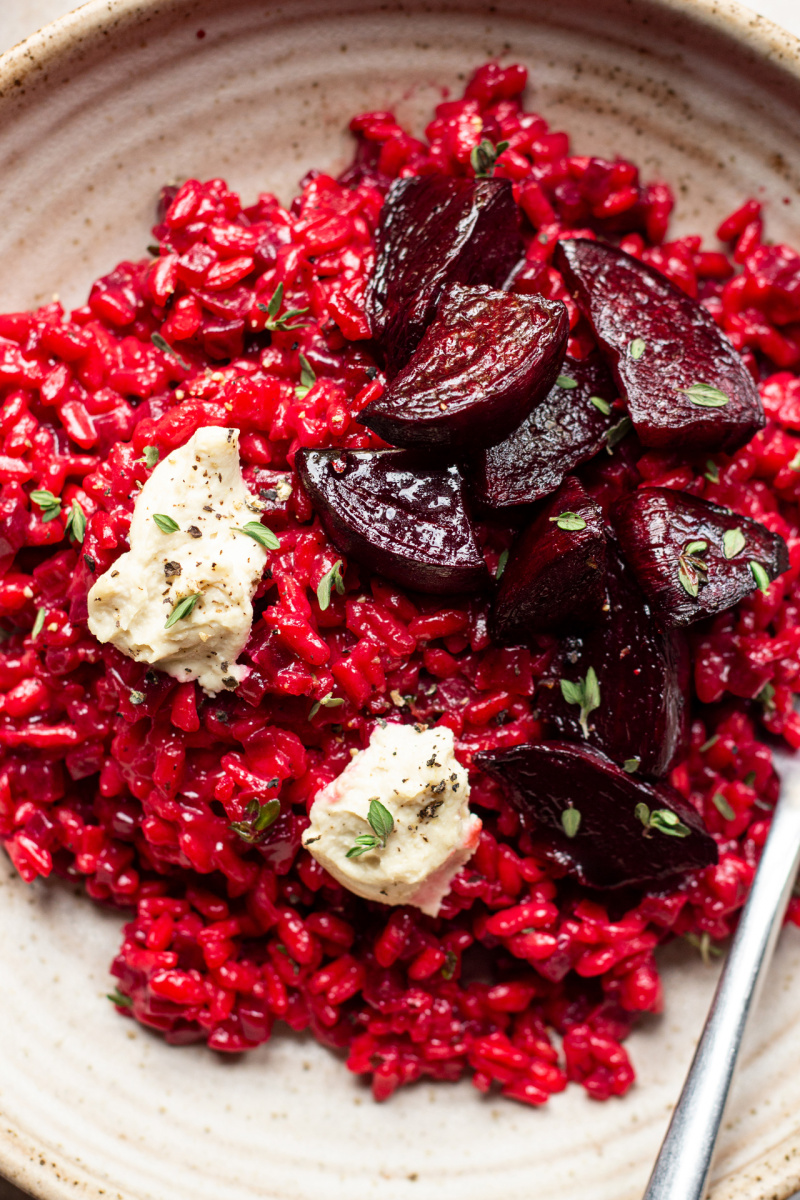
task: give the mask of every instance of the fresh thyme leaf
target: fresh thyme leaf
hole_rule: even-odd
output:
[[[279,283],[267,305],[260,303],[256,305],[259,310],[267,312],[268,316],[265,325],[265,329],[270,331],[281,330],[287,331],[306,327],[310,322],[299,322],[292,319],[309,312],[308,306],[298,309],[290,309],[278,318],[278,314],[283,303],[284,291],[283,283]]]
[[[699,579],[695,567],[685,554],[678,556],[678,575],[680,583],[689,596],[693,598],[697,598],[699,589]]]
[[[704,753],[716,744],[719,740],[719,734],[713,734],[700,748],[700,752]]]
[[[245,841],[251,844],[256,844],[263,840],[263,835],[276,821],[280,815],[281,809],[280,802],[276,797],[261,805],[255,798],[248,803],[245,811],[247,820],[229,823],[229,827]],[[271,780],[268,786],[277,786],[278,780]]]
[[[129,997],[120,993],[118,989],[114,989],[112,993],[107,994],[107,998],[118,1007],[131,1008],[133,1004],[133,1000]]]
[[[334,697],[332,693],[328,693],[320,700],[314,703],[308,715],[308,719],[313,718],[321,707],[329,708],[341,706],[345,703],[344,698],[338,697]]]
[[[270,550],[279,550],[281,545],[280,541],[273,532],[259,521],[252,521],[247,523],[242,527],[232,527],[235,532],[239,532],[247,535],[257,542],[263,547]]]
[[[185,371],[190,371],[191,367],[166,340],[160,333],[154,332],[151,336],[151,340],[155,347],[165,354],[171,356]]]
[[[752,788],[754,786],[756,778],[756,772],[751,770],[744,776],[743,783],[747,786]]]
[[[769,593],[770,584],[770,580],[766,571],[762,565],[755,561],[750,561],[749,565],[752,575],[759,590],[764,594]]]
[[[562,531],[579,531],[586,528],[586,522],[577,514],[573,512],[567,511],[548,519],[555,523]]]
[[[609,415],[611,412],[611,404],[603,398],[598,396],[591,396],[588,401],[593,405],[604,415]]]
[[[447,950],[445,956],[445,962],[440,971],[442,978],[449,981],[453,978],[458,964],[458,958],[455,952],[451,950]]]
[[[31,492],[30,499],[41,509],[41,518],[44,524],[59,517],[61,513],[61,500],[48,490],[38,489]]]
[[[561,822],[565,833],[568,838],[574,838],[578,832],[581,822],[581,815],[580,811],[574,808],[565,808],[561,814]]]
[[[173,609],[168,618],[165,624],[165,628],[171,628],[178,621],[186,618],[193,612],[201,593],[196,593],[182,599]]]
[[[316,382],[316,376],[314,371],[307,359],[301,352],[299,357],[301,368],[300,385],[295,387],[295,396],[300,400],[304,399]]]
[[[46,609],[39,606],[31,632],[31,636],[32,640],[35,640],[43,629],[46,613]]]
[[[736,816],[735,812],[725,797],[719,791],[712,796],[712,802],[720,814],[727,820],[733,820]]]
[[[77,542],[82,544],[84,540],[86,527],[86,516],[79,502],[74,499],[65,527],[65,533],[69,536],[74,538]]]
[[[649,828],[650,820],[650,811],[648,806],[645,802],[640,802],[635,806],[634,813],[635,817],[647,828]]]
[[[703,962],[708,967],[711,963],[711,957],[721,957],[723,953],[722,949],[712,943],[709,933],[705,932],[700,935],[693,933],[684,934],[684,940],[699,951]]]
[[[321,611],[326,611],[330,605],[332,588],[335,587],[337,593],[341,595],[346,591],[342,573],[343,567],[343,561],[339,558],[320,580],[317,587],[317,597],[319,605]]]
[[[136,690],[131,690],[129,694],[129,701],[134,707],[144,703],[146,698],[143,692]]]
[[[372,834],[362,834],[357,836],[354,846],[347,851],[345,857],[348,858],[357,858],[381,846],[381,842],[379,838]]]
[[[470,156],[470,162],[473,168],[476,178],[488,178],[493,176],[497,159],[509,146],[509,141],[500,141],[496,145],[488,139],[482,139],[472,150]]]
[[[144,446],[142,456],[138,461],[143,462],[149,468],[153,468],[158,462],[160,458],[160,453],[158,447],[154,446]]]
[[[606,435],[606,449],[610,454],[616,445],[624,439],[633,427],[630,417],[625,416],[618,422],[609,428]]]
[[[741,529],[737,528],[726,530],[723,536],[723,551],[726,559],[731,559],[737,556],[744,549],[746,542],[744,535]]]
[[[792,470],[800,473],[800,451],[799,449],[787,466]]]
[[[167,534],[179,531],[180,528],[178,524],[171,516],[163,514],[154,514],[152,518],[161,532]]]
[[[394,827],[394,817],[376,796],[370,802],[367,820],[384,847],[388,838]]]
[[[601,701],[599,684],[595,670],[589,666],[585,679],[574,682],[564,679],[560,680],[560,684],[563,698],[569,704],[578,705],[580,709],[579,721],[584,737],[588,738],[589,733],[587,719],[590,713],[599,707]]]
[[[567,390],[571,390],[578,387],[578,382],[572,377],[562,374],[557,377],[556,381],[556,385]]]
[[[687,395],[692,403],[697,406],[711,408],[718,408],[726,406],[730,401],[730,397],[719,389],[711,385],[699,382],[687,388],[676,389],[681,393]]]
[[[703,554],[708,548],[708,542],[705,540],[697,540],[688,543],[683,551],[689,557]]]
[[[674,813],[667,809],[660,809],[651,812],[649,819],[649,827],[667,835],[681,838],[690,836],[691,831]]]
[[[510,552],[509,549],[505,549],[500,554],[495,574],[495,579],[500,580],[506,568]]]
[[[633,756],[633,757],[626,759],[623,764],[623,769],[626,773],[633,774],[638,770],[641,762],[640,756]]]
[[[776,707],[774,699],[775,689],[773,683],[767,682],[756,697],[756,700],[762,704],[767,714],[774,712]]]
[[[627,349],[630,357],[635,360],[641,359],[645,352],[646,348],[646,342],[641,338],[637,337],[630,342]]]
[[[706,461],[706,470],[704,474],[705,478],[711,482],[716,484],[720,482],[719,470],[718,466],[711,458]]]

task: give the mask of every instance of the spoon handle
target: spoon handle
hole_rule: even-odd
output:
[[[736,932],[696,1052],[645,1193],[644,1200],[703,1200],[710,1170],[712,1158],[746,1023],[757,1002],[760,987],[773,953],[800,860],[800,773],[796,767],[787,771],[755,879]]]

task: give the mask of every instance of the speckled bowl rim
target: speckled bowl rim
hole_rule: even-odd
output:
[[[76,54],[81,58],[93,44],[101,47],[110,32],[175,8],[186,8],[185,0],[91,0],[22,41],[0,56],[0,120],[4,107],[25,91],[28,82],[46,86],[50,74]],[[734,0],[647,0],[649,6],[695,25],[746,52],[752,61],[766,62],[785,77],[789,88],[800,96],[800,38]],[[35,1186],[35,1200],[61,1200],[77,1196],[123,1200],[123,1193],[112,1185],[103,1186],[66,1157],[48,1150],[47,1157],[34,1152],[27,1135],[13,1127],[0,1110],[0,1179],[29,1188]],[[800,1117],[798,1133],[775,1144],[767,1154],[754,1159],[741,1170],[735,1193],[728,1191],[729,1200],[785,1200],[800,1188]]]

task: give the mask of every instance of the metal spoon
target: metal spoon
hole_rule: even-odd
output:
[[[800,861],[800,758],[777,750],[772,760],[782,779],[781,793],[754,882],[734,937],[695,1055],[651,1176],[644,1200],[703,1200],[712,1159],[746,1024],[756,1004],[776,943]]]

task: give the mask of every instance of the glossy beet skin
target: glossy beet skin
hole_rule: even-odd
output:
[[[594,352],[582,362],[566,356],[560,372],[574,387],[555,384],[550,392],[506,439],[477,454],[473,460],[470,472],[474,495],[481,503],[493,508],[498,508],[534,502],[554,492],[566,474],[595,455],[604,447],[609,429],[618,423],[625,414],[619,407],[606,414],[590,400],[595,396],[611,407],[617,396],[617,388],[602,358]]]
[[[520,535],[512,549],[502,576],[500,588],[492,609],[490,627],[493,637],[501,643],[512,644],[526,641],[535,633],[552,631],[566,626],[579,627],[598,618],[605,595],[606,541],[601,512],[574,477],[569,477],[530,526]],[[585,525],[582,529],[561,528],[554,518],[567,513],[575,514]],[[568,519],[561,524],[577,524]]]
[[[411,590],[439,594],[475,590],[488,584],[488,572],[464,504],[462,478],[456,465],[437,468],[421,463],[417,456],[405,451],[321,450],[301,449],[296,456],[296,468],[329,537],[345,555]]]
[[[524,251],[519,230],[519,214],[508,179],[463,179],[434,174],[395,181],[389,190],[381,214],[377,237],[377,260],[366,294],[367,313],[373,334],[383,351],[388,375],[393,376],[407,362],[433,318],[445,290],[454,283],[501,287]]]
[[[595,749],[563,742],[545,742],[532,745],[518,745],[495,754],[489,752],[476,755],[476,764],[503,783],[510,799],[536,840],[540,839],[552,857],[588,886],[607,889],[626,886],[661,887],[675,883],[686,873],[707,867],[718,860],[717,846],[694,809],[669,784],[650,784],[626,772]],[[691,832],[682,838],[645,826],[635,810],[642,803],[650,812],[668,810]],[[562,822],[562,813],[571,806],[581,813],[577,834],[567,837]]]
[[[731,453],[750,439],[766,422],[756,386],[741,359],[705,308],[671,283],[664,275],[620,250],[593,240],[573,239],[559,242],[554,260],[574,298],[589,321],[614,374],[640,440],[645,446],[684,450],[721,450]],[[729,398],[719,407],[706,407],[682,390],[708,384]]]
[[[684,626],[733,606],[757,586],[750,562],[760,563],[770,581],[789,568],[789,558],[785,541],[761,524],[696,497],[669,489],[643,488],[622,499],[610,512],[624,554],[652,610],[667,625]],[[742,537],[734,542],[729,532],[727,547],[731,557],[726,556],[725,532],[740,530]],[[691,546],[696,542],[707,542],[707,549]]]
[[[552,387],[560,371],[569,330],[567,310],[561,301],[497,291],[484,286],[468,287],[458,284],[449,288],[414,355],[382,395],[366,407],[358,419],[391,444],[403,447],[469,449],[491,444],[511,432]]]
[[[641,774],[661,777],[684,747],[688,725],[689,656],[685,636],[680,630],[662,629],[648,607],[628,565],[621,558],[613,537],[607,539],[606,599],[598,621],[589,630],[562,637],[559,655],[553,663],[551,678],[543,681],[536,700],[547,737],[583,743],[579,706],[566,702],[559,682],[562,678],[574,683],[585,679],[589,668],[594,667],[599,683],[600,705],[588,714],[588,741],[618,763],[639,757]]]

